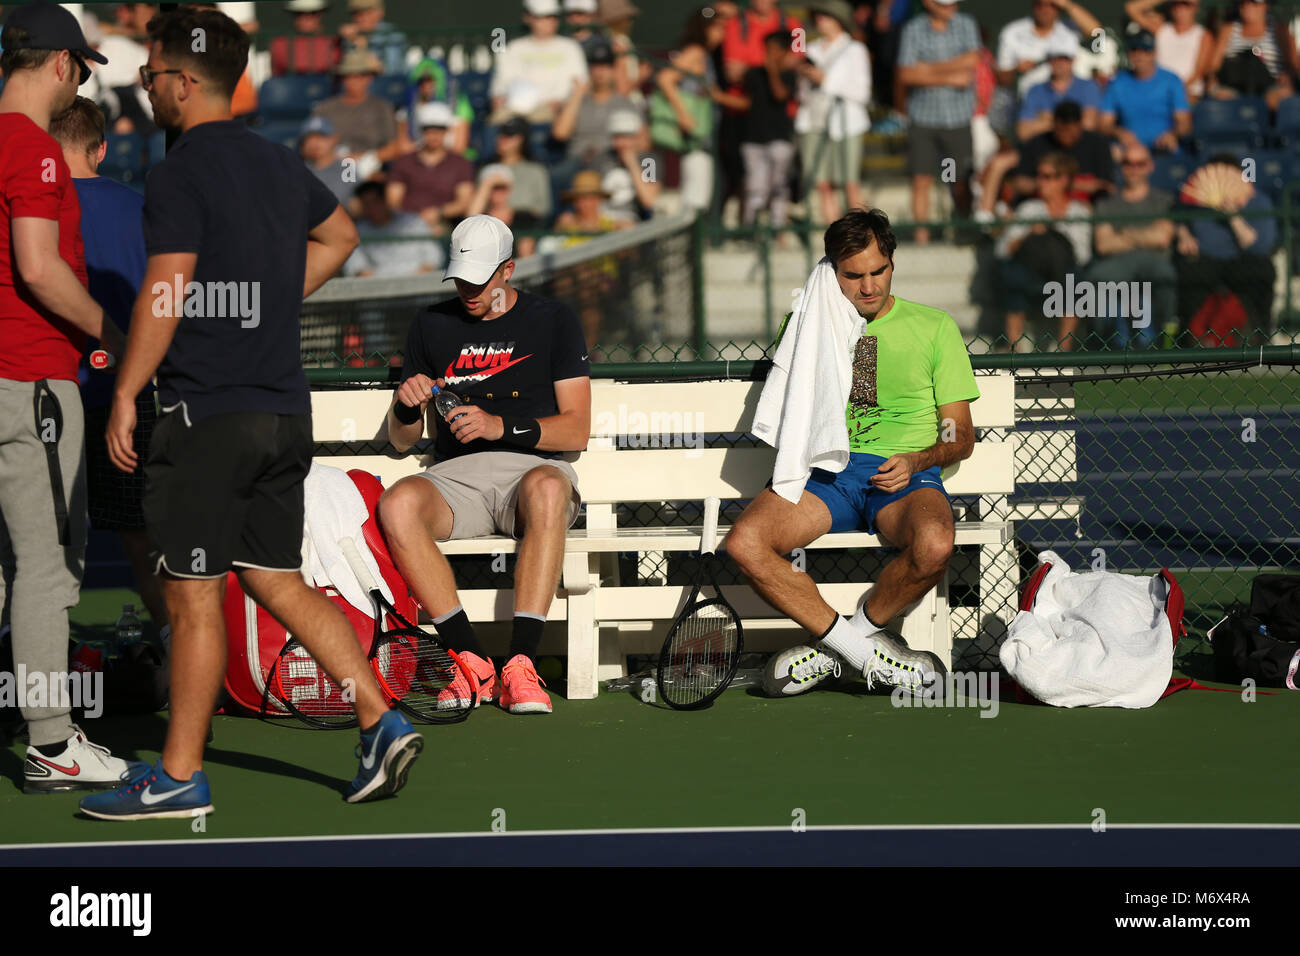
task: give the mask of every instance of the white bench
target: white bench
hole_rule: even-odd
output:
[[[667,627],[684,602],[688,586],[667,584],[661,575],[646,571],[663,567],[663,554],[699,550],[699,526],[616,527],[618,504],[700,501],[709,496],[747,500],[760,493],[770,476],[775,453],[769,446],[698,448],[703,436],[748,435],[762,382],[737,381],[646,384],[595,380],[592,384],[592,434],[586,452],[567,455],[577,473],[586,510],[586,528],[568,533],[561,585],[547,620],[565,623],[568,657],[568,698],[594,698],[600,680],[622,674],[626,654],[657,651]],[[943,471],[945,485],[951,495],[986,496],[1003,501],[1015,489],[1014,380],[1009,372],[977,376],[982,397],[971,406],[976,429],[1001,429],[1002,441],[978,441],[970,458]],[[313,391],[313,434],[318,443],[386,441],[386,416],[393,393],[392,388]],[[897,627],[913,647],[932,650],[950,664],[952,639],[946,580],[906,611]],[[792,642],[798,627],[778,614],[747,587],[729,587],[728,596],[746,622],[746,647],[763,650]],[[386,488],[425,467],[424,456],[388,454],[317,454],[319,462],[343,469],[359,468],[379,476]],[[513,615],[513,590],[509,588],[461,589],[462,602],[472,622],[509,622]],[[955,543],[1002,555],[1012,535],[1012,523],[1000,517],[995,520],[958,520]],[[514,553],[516,542],[500,536],[439,543],[448,556]],[[839,612],[852,613],[867,583],[823,583],[821,593]],[[811,543],[807,550],[881,547],[880,538],[864,533],[828,534]],[[639,553],[640,575],[657,583],[625,585],[618,579],[618,553]],[[660,447],[637,447],[653,439]]]

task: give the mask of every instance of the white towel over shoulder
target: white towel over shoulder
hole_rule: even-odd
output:
[[[777,449],[773,475],[773,489],[785,499],[797,503],[813,468],[839,473],[850,461],[846,411],[852,383],[852,356],[865,322],[839,288],[831,262],[824,256],[813,270],[783,334],[756,409],[752,433]]]
[[[357,580],[343,555],[339,542],[345,538],[353,538],[372,576],[387,600],[394,600],[390,589],[381,574],[377,563],[364,539],[363,525],[370,515],[365,500],[346,472],[340,469],[313,463],[304,484],[305,517],[303,543],[303,575],[308,584],[317,587],[333,587],[350,604],[372,618],[375,613],[369,595]]]

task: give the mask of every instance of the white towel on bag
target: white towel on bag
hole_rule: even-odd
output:
[[[1136,709],[1152,706],[1166,690],[1173,670],[1174,638],[1165,608],[1169,589],[1162,577],[1128,575],[1104,571],[1074,572],[1054,551],[1040,553],[1040,563],[1052,563],[1039,587],[1033,611],[1019,611],[998,654],[1005,671],[1040,701],[1059,707],[1100,706]]]
[[[364,538],[363,525],[371,515],[359,490],[345,471],[313,462],[304,484],[305,519],[303,541],[303,575],[309,586],[332,587],[350,604],[372,618],[375,614],[368,594],[357,579],[343,555],[339,542],[345,538],[353,539],[368,569],[386,599],[393,602],[393,596]]]
[[[852,358],[865,321],[840,290],[832,264],[824,256],[812,270],[782,337],[759,400],[753,424],[753,434],[777,449],[773,475],[773,490],[787,500],[797,503],[813,468],[841,472],[850,460],[846,413],[852,382]]]

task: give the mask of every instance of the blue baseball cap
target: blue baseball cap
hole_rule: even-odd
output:
[[[322,116],[312,116],[305,121],[300,131],[300,140],[305,139],[308,135],[317,134],[327,136],[334,135],[335,131],[333,124],[326,118]]]

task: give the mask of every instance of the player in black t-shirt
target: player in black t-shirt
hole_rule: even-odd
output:
[[[401,788],[423,741],[399,711],[389,710],[349,621],[325,596],[305,583],[300,573],[306,479],[312,456],[310,397],[301,361],[299,317],[302,299],[334,273],[359,242],[353,223],[330,193],[291,150],[260,137],[231,116],[231,96],[246,66],[249,40],[233,19],[213,10],[186,10],[162,14],[149,23],[151,53],[142,78],[160,126],[181,132],[166,157],[149,175],[144,213],[147,265],[113,399],[106,439],[111,459],[123,471],[134,471],[135,397],[156,372],[163,412],[150,445],[143,505],[146,527],[172,625],[169,726],[161,759],[117,790],[82,799],[83,813],[110,820],[195,816],[212,811],[208,782],[201,768],[205,740],[224,677],[227,641],[222,612],[227,573],[234,569],[244,591],[295,635],[337,684],[352,687],[362,733],[359,772],[345,795],[349,803],[373,799]]]
[[[470,664],[474,685],[462,680],[443,692],[450,705],[466,706],[477,690],[479,701],[495,701],[512,713],[551,713],[551,703],[536,674],[535,658],[547,612],[560,579],[566,531],[575,519],[580,501],[576,475],[561,453],[585,449],[589,435],[591,396],[587,348],[577,315],[561,303],[512,288],[514,236],[503,222],[486,214],[468,217],[453,231],[447,277],[455,279],[459,297],[430,306],[415,316],[404,353],[403,378],[388,417],[389,439],[402,452],[423,438],[426,412],[437,463],[420,474],[403,479],[385,492],[378,508],[394,560],[446,643]],[[515,611],[510,652],[499,679],[458,600],[453,572],[436,541],[505,533],[520,539],[515,574]],[[465,404],[440,417],[431,402],[434,385],[453,391]]]

